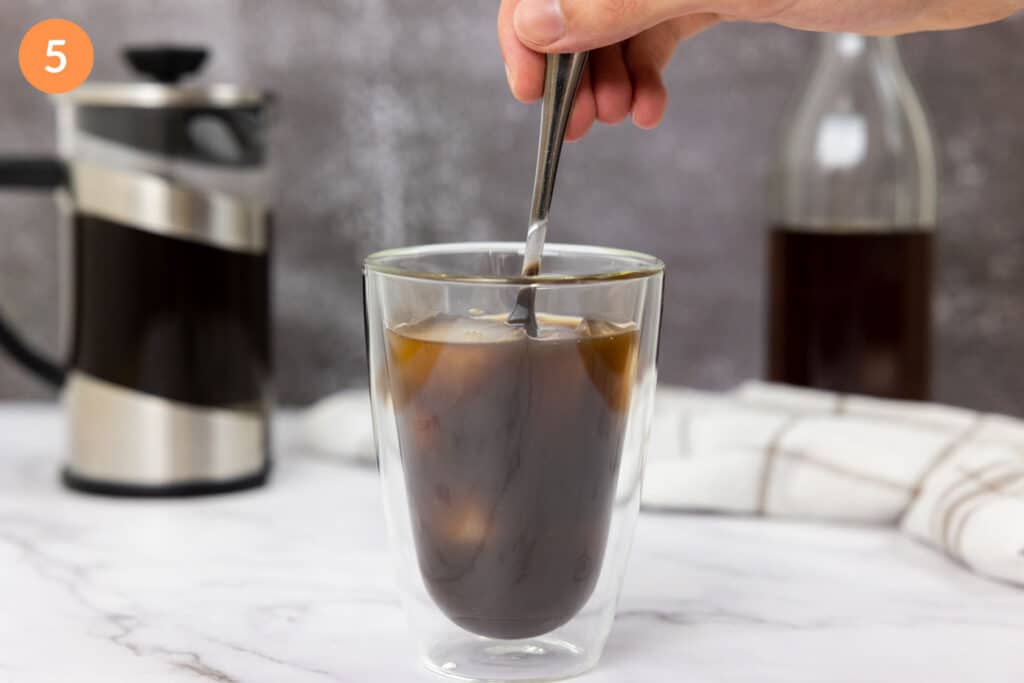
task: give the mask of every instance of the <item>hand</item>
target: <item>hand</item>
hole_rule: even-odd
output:
[[[631,114],[636,126],[651,129],[661,121],[667,106],[667,94],[661,75],[679,42],[721,21],[769,22],[800,29],[823,31],[849,31],[882,36],[916,31],[958,28],[999,20],[1024,7],[1024,0],[779,0],[501,0],[498,19],[498,35],[512,94],[524,103],[538,100],[543,90],[544,54],[593,50],[579,90],[567,133],[567,140],[581,139],[596,120],[615,126]]]

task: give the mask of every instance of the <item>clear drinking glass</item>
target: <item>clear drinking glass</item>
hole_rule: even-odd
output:
[[[365,300],[373,414],[389,534],[402,598],[420,656],[431,670],[459,679],[496,681],[552,680],[576,675],[595,665],[610,631],[636,519],[655,385],[664,264],[651,256],[618,250],[553,244],[545,246],[542,276],[521,277],[522,243],[467,243],[398,249],[374,254],[365,260]],[[524,287],[533,288],[540,332],[535,338],[506,321]]]

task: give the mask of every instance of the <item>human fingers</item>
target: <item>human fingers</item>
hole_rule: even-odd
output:
[[[540,52],[575,52],[603,47],[628,39],[667,20],[699,11],[706,0],[519,0],[513,12],[513,24],[517,35],[524,45]]]
[[[595,50],[590,57],[591,72],[597,119],[604,123],[614,125],[622,122],[629,114],[633,98],[633,85],[625,63],[622,44],[618,44]]]
[[[513,15],[519,0],[502,0],[498,11],[497,24],[499,45],[505,66],[509,87],[514,97],[523,102],[533,102],[541,97],[543,90],[545,56],[525,47],[516,35],[513,23]]]

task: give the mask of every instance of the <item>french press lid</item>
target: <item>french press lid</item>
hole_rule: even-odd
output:
[[[202,47],[151,46],[126,48],[123,55],[130,66],[150,81],[88,84],[57,99],[61,151],[66,160],[75,210],[140,230],[242,252],[263,253],[268,247],[266,116],[270,96],[262,90],[227,84],[201,85],[181,82],[200,71],[209,53]]]
[[[185,78],[198,73],[208,57],[208,50],[198,46],[140,46],[127,48],[122,52],[126,62],[139,74],[148,77],[149,81],[87,84],[58,99],[59,104],[72,110],[74,134],[90,136],[134,149],[142,153],[204,164],[239,167],[261,166],[266,160],[266,111],[272,97],[265,91],[232,84],[181,84]]]

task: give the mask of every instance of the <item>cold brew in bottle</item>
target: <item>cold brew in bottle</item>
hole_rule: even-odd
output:
[[[930,391],[930,355],[932,244],[936,221],[937,183],[933,143],[923,106],[901,62],[895,39],[843,33],[822,35],[819,58],[802,97],[786,125],[773,179],[768,247],[769,295],[767,367],[770,380],[822,389],[900,399],[927,399]]]

